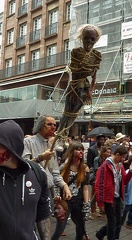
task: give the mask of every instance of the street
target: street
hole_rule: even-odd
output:
[[[93,220],[89,220],[87,224],[87,228],[90,239],[91,240],[97,240],[97,238],[95,236],[96,230],[99,230],[101,226],[103,226],[105,224],[106,220],[105,221],[105,216],[100,217],[102,218],[97,218],[97,217]],[[66,236],[64,236],[60,237],[60,240],[75,240],[75,226],[72,221],[73,220],[68,220],[68,222],[65,230]],[[124,226],[122,228],[120,239],[131,240],[132,238],[132,229],[129,229]],[[52,231],[53,231],[55,227],[56,220],[53,216],[52,218]],[[106,240],[106,237],[103,239]]]

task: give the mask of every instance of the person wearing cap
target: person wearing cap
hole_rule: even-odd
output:
[[[21,128],[16,122],[12,120],[8,120],[0,124],[0,239],[21,240],[37,240],[36,234],[34,230],[35,226],[35,222],[38,222],[46,219],[51,215],[51,211],[48,186],[46,173],[40,169],[42,172],[43,178],[42,189],[34,172],[29,163],[22,158],[22,155],[24,147],[23,141],[25,137]]]
[[[40,164],[44,169],[45,167],[45,163],[49,163],[47,164],[46,165],[46,169],[45,169],[48,176],[49,187],[52,192],[52,197],[54,197],[53,194],[53,187],[54,183],[57,187],[63,189],[63,195],[64,199],[68,199],[67,200],[71,198],[71,193],[68,186],[64,181],[60,174],[57,158],[56,153],[55,155],[54,151],[50,151],[51,145],[50,140],[53,135],[54,137],[54,135],[56,128],[56,122],[54,118],[50,116],[40,116],[37,120],[35,125],[33,129],[33,136],[28,137],[24,139],[24,145],[23,158],[29,160],[34,160]],[[43,221],[41,223],[39,222],[38,226],[39,234],[41,239],[49,240],[50,239],[50,235],[51,223],[50,218]]]
[[[120,132],[118,133],[117,133],[115,137],[115,141],[112,145],[111,148],[111,152],[114,153],[115,148],[122,143],[126,135],[124,135]]]

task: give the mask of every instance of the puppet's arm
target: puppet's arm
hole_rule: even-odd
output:
[[[91,82],[88,94],[88,99],[90,99],[91,101],[92,97],[92,93],[95,87],[96,79],[96,71],[92,77],[92,82]]]

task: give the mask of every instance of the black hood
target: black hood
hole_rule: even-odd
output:
[[[18,159],[27,164],[25,161],[24,159],[23,161],[22,155],[24,147],[24,143],[23,142],[24,138],[24,134],[21,128],[16,122],[12,120],[8,120],[0,124],[0,144],[1,144],[7,148],[10,152],[14,154],[17,158]]]

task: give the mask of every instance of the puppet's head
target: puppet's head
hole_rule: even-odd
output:
[[[90,51],[93,47],[94,45],[99,39],[101,35],[101,29],[100,31],[99,27],[89,24],[85,24],[78,29],[78,34],[77,38],[83,43],[83,47],[86,51]]]
[[[68,210],[68,206],[66,202],[67,201],[65,201],[61,199],[57,199],[59,200],[55,200],[54,207],[54,215],[57,219],[58,220],[62,222],[63,223],[66,217],[66,214]]]

